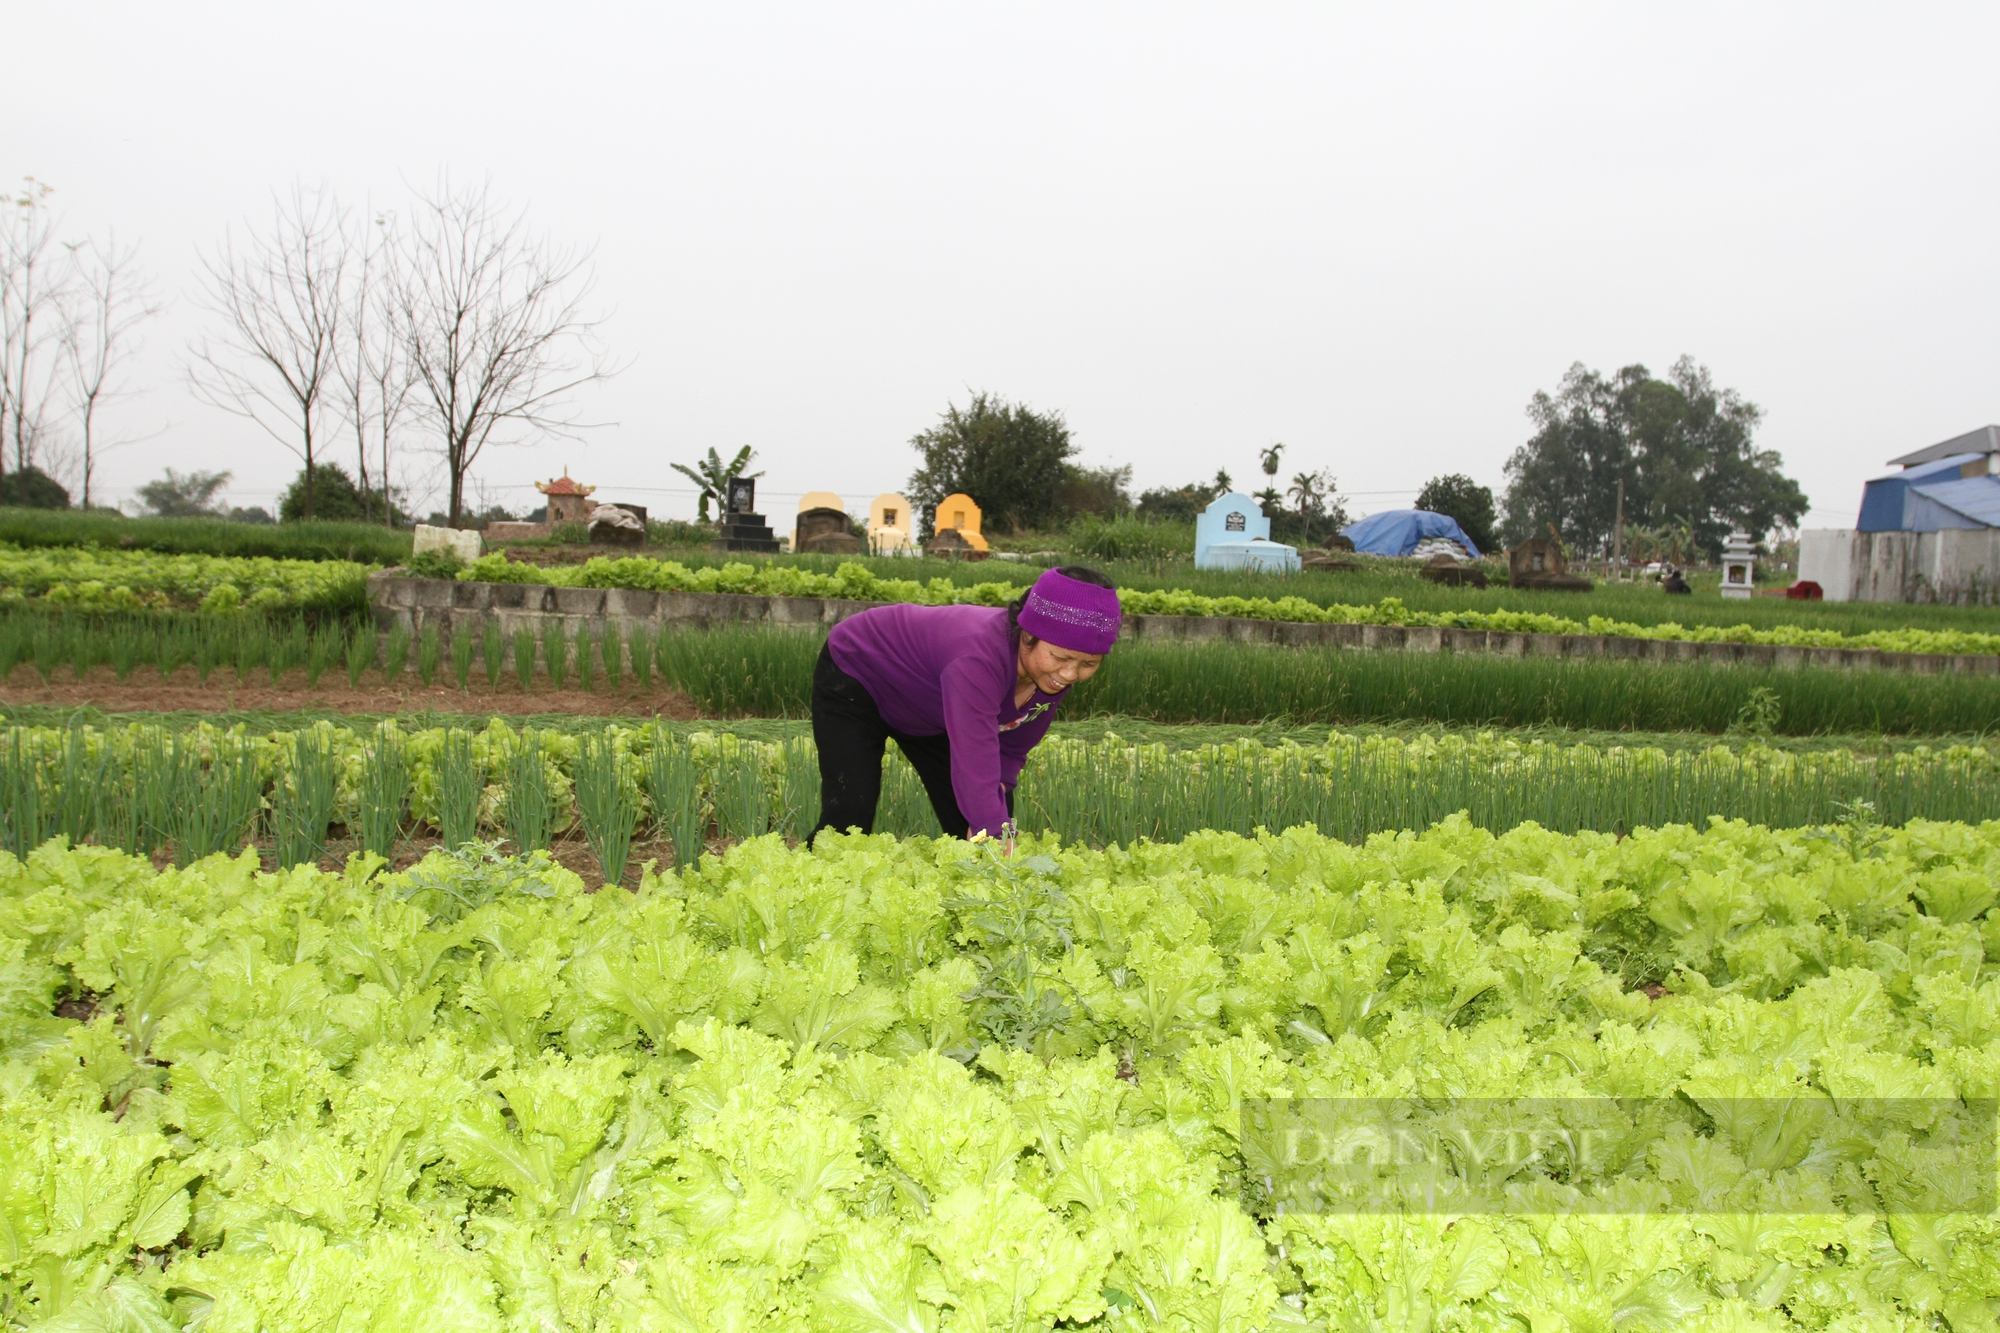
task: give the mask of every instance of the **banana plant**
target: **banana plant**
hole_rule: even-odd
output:
[[[753,449],[745,444],[726,465],[713,447],[709,448],[706,459],[697,460],[693,467],[677,463],[670,466],[700,487],[698,499],[698,521],[709,522],[709,502],[714,499],[719,515],[725,506],[730,481],[746,477],[753,479],[764,475],[762,471],[745,474],[744,469],[755,455]]]

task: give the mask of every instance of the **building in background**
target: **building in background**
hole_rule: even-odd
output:
[[[1989,602],[2000,599],[2000,426],[1988,426],[1888,461],[1900,471],[1866,482],[1855,530],[1809,530],[1801,533],[1799,580],[1818,584],[1827,600]]]

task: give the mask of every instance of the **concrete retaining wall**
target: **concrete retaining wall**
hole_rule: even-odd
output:
[[[447,640],[458,627],[470,630],[476,645],[489,622],[509,637],[525,628],[539,639],[545,625],[555,620],[571,638],[582,625],[599,632],[611,621],[622,627],[706,627],[740,624],[819,630],[879,603],[836,599],[577,588],[405,578],[381,572],[369,577],[369,589],[378,627],[386,632],[399,624],[415,635],[432,626]],[[1621,637],[1350,624],[1313,624],[1245,618],[1135,615],[1126,617],[1123,634],[1130,639],[1243,642],[1361,649],[1744,664],[1781,668],[1821,666],[1851,669],[2000,675],[2000,655],[1956,655],[1640,639]]]

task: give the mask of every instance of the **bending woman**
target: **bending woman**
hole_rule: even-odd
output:
[[[885,742],[893,737],[918,773],[946,834],[1004,836],[1011,824],[1014,788],[1028,752],[1042,739],[1067,688],[1092,676],[1117,638],[1121,612],[1113,584],[1091,568],[1071,566],[1045,571],[1022,597],[1007,608],[899,604],[869,609],[834,626],[815,668],[811,712],[822,777],[820,828],[873,832]]]

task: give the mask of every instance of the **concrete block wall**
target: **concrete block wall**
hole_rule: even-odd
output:
[[[405,578],[383,571],[369,577],[369,592],[379,630],[386,632],[401,624],[414,638],[433,626],[446,641],[461,627],[470,630],[477,653],[487,624],[497,624],[510,643],[515,630],[528,629],[539,643],[545,626],[554,621],[571,640],[582,625],[601,636],[606,623],[617,623],[628,642],[631,627],[709,627],[744,624],[819,631],[879,603],[835,599],[577,588]],[[1851,669],[2000,675],[2000,655],[1955,655],[1640,639],[1615,636],[1543,634],[1430,627],[1298,623],[1247,618],[1134,615],[1126,617],[1122,634],[1129,639],[1238,642],[1362,649],[1759,665],[1783,669],[1817,666]]]
[[[1990,603],[2000,598],[2000,529],[1946,529],[1933,532],[1810,530],[1801,533],[1800,579],[1820,583],[1827,601]]]
[[[400,624],[415,638],[432,626],[447,643],[460,627],[471,632],[476,656],[483,656],[481,641],[488,624],[496,624],[510,645],[516,630],[528,630],[537,640],[537,663],[541,662],[540,639],[549,623],[557,623],[572,641],[578,629],[587,626],[600,638],[607,624],[618,624],[622,638],[633,627],[714,627],[733,624],[759,624],[782,628],[821,629],[878,603],[832,599],[583,588],[411,578],[380,570],[367,580],[377,628],[387,634]]]

